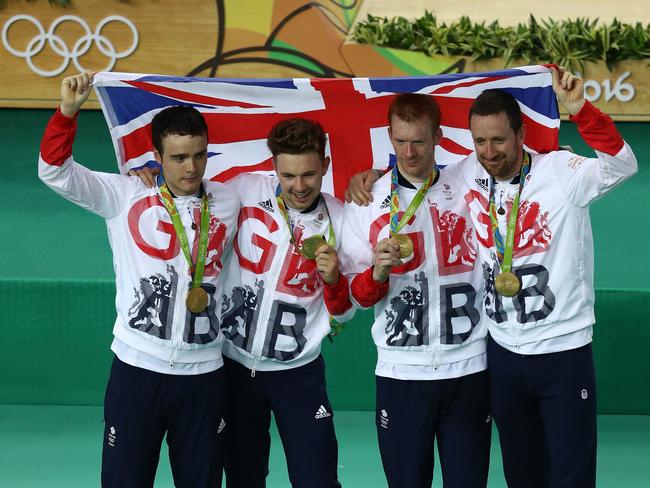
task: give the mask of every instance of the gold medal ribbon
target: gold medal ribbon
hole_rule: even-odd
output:
[[[160,195],[163,204],[171,218],[174,229],[178,238],[184,255],[189,265],[193,277],[192,288],[200,288],[202,283],[207,252],[209,223],[210,218],[208,200],[206,193],[201,186],[201,205],[199,242],[197,256],[197,260],[195,266],[193,263],[186,233],[171,194],[166,184],[164,182],[160,187]]]
[[[390,210],[390,237],[398,235],[401,230],[415,213],[423,201],[426,193],[437,179],[438,175],[438,169],[435,165],[432,172],[418,190],[416,194],[404,213],[401,219],[399,217],[399,179],[398,166],[396,163],[391,172],[391,187]]]
[[[276,189],[276,199],[280,212],[286,223],[290,233],[290,242],[302,256],[306,257],[309,259],[314,259],[310,252],[307,256],[303,249],[296,246],[294,228],[288,213],[287,208],[281,193],[281,188],[279,184]],[[328,219],[328,237],[326,242],[330,247],[334,248],[336,244],[336,238],[333,229],[332,221],[330,215],[327,204],[324,198],[319,194],[319,198],[321,198],[325,207]],[[325,240],[323,236],[312,236],[302,241],[303,243],[307,240],[320,237]],[[315,253],[316,248],[312,249]]]
[[[295,238],[294,229],[289,216],[288,211],[281,193],[281,187],[279,184],[276,189],[276,199],[280,212],[284,219],[290,232],[290,242],[302,256],[309,258],[314,260],[315,256],[306,256],[302,249],[298,248],[295,243]],[[328,219],[328,237],[326,242],[330,247],[334,248],[336,244],[336,237],[333,230],[333,225],[325,198],[319,195],[324,204]],[[338,324],[330,314],[329,318],[330,326],[330,332],[327,337],[333,343],[333,337],[339,334],[343,328],[343,324]],[[316,237],[323,238],[323,236],[311,236],[309,239]],[[315,253],[316,248],[314,248]]]
[[[512,258],[514,247],[514,239],[519,210],[520,196],[524,186],[526,177],[530,170],[530,156],[525,151],[520,174],[519,187],[511,208],[507,223],[507,230],[505,244],[499,228],[497,217],[494,190],[494,177],[491,181],[489,208],[489,212],[496,251],[499,259],[501,272],[506,273],[511,272],[512,266]]]
[[[516,226],[518,218],[520,198],[525,182],[526,177],[530,170],[530,156],[525,151],[519,176],[519,186],[510,211],[507,222],[507,230],[505,244],[500,232],[498,223],[495,200],[494,189],[495,183],[492,177],[491,182],[489,208],[489,212],[493,236],[498,259],[500,264],[500,273],[495,279],[495,287],[497,292],[507,297],[511,297],[517,294],[521,287],[521,279],[511,272]]]

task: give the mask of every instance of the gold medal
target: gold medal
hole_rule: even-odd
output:
[[[519,291],[521,287],[521,283],[518,277],[514,273],[510,272],[506,272],[498,275],[495,280],[495,287],[497,292],[502,295],[507,297],[511,297],[516,295]]]
[[[307,238],[302,241],[302,245],[300,251],[303,256],[311,260],[315,259],[317,249],[321,246],[327,244],[323,236],[321,235],[314,235]]]
[[[401,234],[397,234],[393,236],[397,241],[399,245],[400,258],[404,259],[412,255],[414,251],[413,240],[407,235]]]
[[[188,292],[186,296],[186,305],[188,309],[194,314],[198,314],[202,312],[207,308],[208,302],[208,293],[202,288],[198,287],[196,288],[191,288]]]

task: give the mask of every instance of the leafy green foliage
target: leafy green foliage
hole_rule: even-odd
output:
[[[650,24],[644,27],[641,23],[625,24],[615,19],[608,25],[584,18],[558,21],[547,19],[540,22],[531,15],[527,23],[520,23],[516,26],[502,27],[497,20],[489,24],[485,22],[475,23],[465,16],[449,24],[437,20],[434,14],[427,11],[422,17],[412,20],[402,17],[390,18],[368,15],[367,19],[357,24],[352,37],[356,42],[386,47],[419,51],[432,55],[459,56],[469,56],[474,61],[503,58],[507,66],[522,59],[528,64],[552,62],[567,67],[573,71],[584,71],[585,63],[603,61],[610,70],[617,63],[623,60],[650,58]]]

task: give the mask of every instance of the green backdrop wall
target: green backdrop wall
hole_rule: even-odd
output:
[[[3,312],[0,327],[0,403],[34,403],[101,404],[111,356],[109,349],[114,312],[111,256],[102,219],[78,208],[48,190],[37,178],[36,163],[40,138],[51,111],[0,109],[0,140],[3,190],[0,194],[3,217],[1,239],[0,308]],[[591,213],[596,245],[597,322],[594,345],[599,389],[600,413],[650,413],[650,370],[646,351],[650,336],[650,287],[647,283],[650,259],[648,247],[650,207],[646,202],[650,180],[648,124],[622,123],[618,127],[636,152],[639,162],[639,175],[592,206]],[[332,343],[324,343],[330,392],[335,409],[372,409],[374,402],[374,364],[376,356],[369,334],[370,312],[363,312],[347,325],[343,334]],[[95,170],[115,172],[114,153],[101,112],[83,112],[74,153],[76,158]],[[563,123],[559,140],[583,154],[590,154],[590,150],[580,139],[571,123]]]

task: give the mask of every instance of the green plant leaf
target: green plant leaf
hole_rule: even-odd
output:
[[[554,62],[565,66],[572,70],[584,70],[585,63],[603,60],[610,69],[624,59],[644,59],[650,57],[650,24],[644,27],[641,23],[625,24],[616,19],[609,24],[599,23],[598,19],[579,18],[565,20],[543,19],[539,21],[531,14],[527,23],[520,23],[515,26],[500,26],[498,19],[488,24],[484,21],[474,23],[466,15],[448,25],[444,22],[439,22],[433,13],[426,11],[422,17],[412,20],[399,17],[391,19],[369,15],[366,20],[357,24],[352,36],[357,42],[374,44],[379,46],[419,51],[432,55],[440,54],[448,56],[468,56],[475,61],[493,58],[503,58],[507,66],[523,60],[527,63],[544,62]]]

